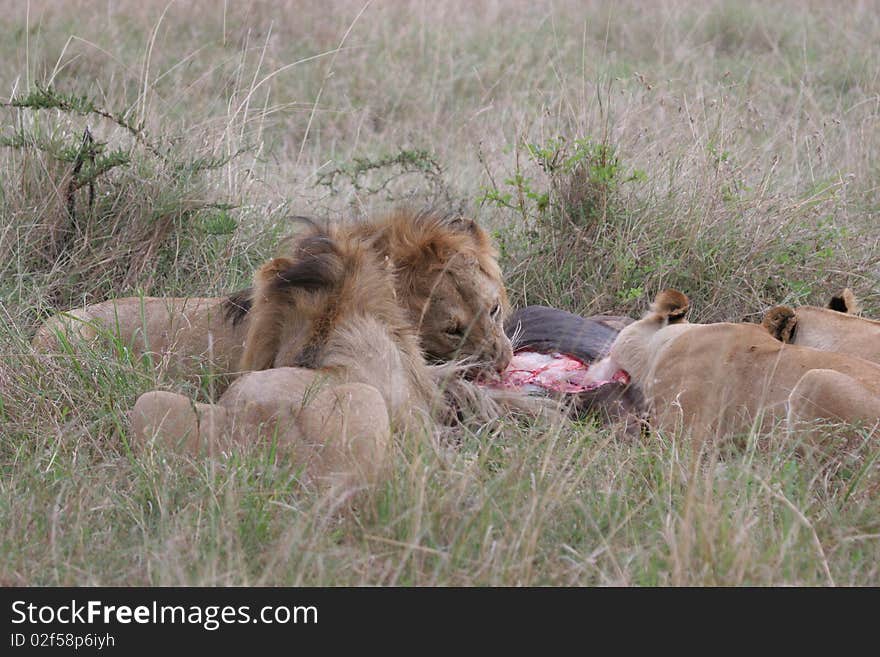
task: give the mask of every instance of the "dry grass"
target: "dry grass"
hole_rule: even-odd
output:
[[[880,13],[874,3],[792,3],[373,2],[224,3],[20,2],[2,1],[1,99],[23,99],[41,86],[88,100],[114,118],[34,107],[3,109],[0,171],[0,583],[53,584],[880,584],[880,504],[876,436],[852,459],[831,469],[797,457],[784,440],[758,451],[756,437],[697,456],[678,437],[659,435],[638,443],[586,422],[557,425],[504,420],[475,430],[441,454],[419,437],[399,437],[393,478],[355,513],[337,513],[332,501],[300,488],[296,466],[260,453],[234,461],[187,464],[167,453],[131,454],[125,414],[139,394],[158,385],[208,396],[190,383],[170,381],[124,351],[38,362],[27,345],[35,325],[51,310],[123,293],[214,293],[238,288],[287,228],[287,214],[350,215],[404,201],[452,204],[471,212],[496,232],[515,303],[549,303],[580,312],[639,312],[656,289],[673,284],[692,296],[698,320],[755,319],[771,303],[819,302],[845,284],[857,289],[869,314],[880,315],[880,160]],[[86,124],[98,141],[126,156],[104,173],[88,160],[73,173]],[[70,178],[83,184],[75,194],[76,224],[68,215]]]

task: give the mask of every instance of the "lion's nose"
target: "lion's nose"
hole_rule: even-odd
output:
[[[512,350],[502,347],[496,347],[496,352],[494,360],[496,369],[499,372],[503,372],[509,365],[512,359]]]

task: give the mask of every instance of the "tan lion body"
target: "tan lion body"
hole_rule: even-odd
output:
[[[658,296],[651,314],[623,329],[611,349],[609,366],[625,369],[645,395],[655,424],[664,430],[682,427],[698,440],[721,434],[745,433],[753,426],[787,417],[794,422],[831,418],[853,423],[872,423],[880,419],[880,366],[852,356],[783,344],[758,325],[723,323],[703,325],[687,323],[683,318],[687,305],[686,297],[675,292],[671,303],[668,291]],[[830,389],[841,390],[840,381],[846,381],[846,394],[829,394]]]
[[[229,299],[225,297],[141,297],[129,297],[105,301],[56,315],[46,321],[38,330],[32,341],[34,348],[42,352],[57,352],[61,350],[61,340],[66,339],[75,347],[78,342],[94,344],[104,339],[115,340],[139,355],[150,354],[157,366],[164,366],[175,376],[184,377],[196,374],[208,367],[217,372],[228,373],[234,371],[241,357],[247,326],[246,322],[233,322],[229,310]]]
[[[215,454],[267,441],[305,465],[305,473],[311,481],[358,487],[380,477],[393,430],[432,431],[433,411],[444,412],[444,402],[432,373],[437,372],[425,361],[425,351],[435,360],[469,357],[473,366],[503,370],[513,353],[502,326],[507,302],[494,252],[485,234],[472,221],[400,212],[375,221],[325,229],[291,240],[285,257],[267,262],[256,274],[251,292],[228,299],[125,299],[98,304],[48,321],[33,340],[40,349],[58,348],[55,332],[70,326],[74,337],[91,340],[108,331],[137,351],[152,353],[185,374],[203,366],[207,356],[218,372],[243,372],[214,404],[196,404],[181,395],[157,390],[140,396],[133,410],[132,419],[136,443],[158,441],[190,454]]]

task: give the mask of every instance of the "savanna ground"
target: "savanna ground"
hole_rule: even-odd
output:
[[[297,467],[266,450],[224,462],[187,460],[158,450],[134,454],[128,447],[127,412],[141,392],[159,387],[211,398],[211,382],[178,382],[119,349],[43,363],[28,346],[35,327],[51,312],[119,294],[217,294],[240,288],[291,227],[289,215],[344,217],[407,203],[465,210],[494,232],[514,305],[545,303],[586,314],[608,311],[638,316],[656,290],[673,285],[692,296],[695,321],[756,320],[772,303],[820,303],[845,284],[855,288],[870,315],[880,314],[880,6],[871,2],[372,2],[3,2],[0,53],[0,350],[0,582],[7,584],[284,584],[552,584],[880,584],[880,478],[876,436],[852,457],[829,467],[799,456],[780,432],[765,450],[754,435],[695,456],[681,437],[659,434],[637,441],[589,422],[543,423],[509,419],[474,429],[440,453],[418,436],[398,439],[390,482],[352,512],[337,512],[333,501],[300,486]]]

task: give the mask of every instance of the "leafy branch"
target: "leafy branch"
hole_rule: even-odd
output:
[[[316,184],[326,187],[334,194],[338,193],[340,184],[350,184],[356,191],[371,194],[386,192],[392,182],[408,174],[420,174],[426,178],[436,190],[444,190],[442,167],[428,151],[420,149],[404,149],[395,154],[382,156],[375,159],[365,157],[356,157],[350,162],[318,174]],[[393,172],[375,186],[363,182],[369,173],[389,169]]]
[[[84,115],[95,115],[111,121],[128,132],[142,146],[149,152],[165,162],[166,157],[155,144],[148,140],[142,126],[135,126],[122,116],[108,111],[95,105],[92,100],[85,96],[63,93],[51,88],[36,85],[34,89],[22,96],[14,97],[8,102],[0,103],[2,107],[22,108],[35,110],[52,109]]]

